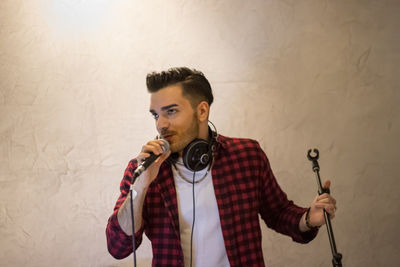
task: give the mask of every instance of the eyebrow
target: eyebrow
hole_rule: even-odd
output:
[[[178,104],[170,104],[172,105],[168,105],[161,108],[162,112],[163,111],[167,110],[173,107],[178,107]],[[150,112],[153,114],[156,113],[155,110],[151,109],[150,108]]]

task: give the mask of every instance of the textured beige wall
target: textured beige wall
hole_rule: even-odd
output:
[[[259,141],[269,157],[279,183],[296,203],[307,206],[316,193],[316,182],[309,163],[305,156],[308,148],[319,147],[322,179],[333,179],[333,192],[339,203],[339,209],[333,225],[339,251],[344,254],[344,266],[400,266],[399,230],[400,98],[400,1],[391,0],[237,1],[133,1],[1,0],[0,8],[0,266],[131,266],[132,257],[122,261],[114,260],[106,250],[105,227],[118,195],[119,183],[127,163],[139,150],[143,142],[156,134],[151,116],[147,112],[149,100],[144,81],[146,72],[185,65],[201,69],[209,78],[214,89],[216,100],[212,108],[212,119],[220,132],[226,135],[255,138]],[[267,266],[331,266],[330,248],[325,228],[310,245],[300,245],[263,227],[263,245]],[[152,254],[146,241],[138,251],[139,263],[148,267]]]

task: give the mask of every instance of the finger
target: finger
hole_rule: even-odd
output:
[[[164,152],[161,146],[158,142],[152,141],[151,141],[142,147],[142,152],[151,153],[158,155],[163,153]]]
[[[336,204],[332,202],[326,202],[320,201],[322,202],[316,202],[315,205],[317,207],[324,207],[324,208],[329,206],[336,207]]]
[[[155,139],[157,140],[153,140],[149,142],[151,145],[155,145],[157,147],[161,148],[161,151],[160,149],[161,153],[159,154],[167,152],[165,145],[165,140]]]
[[[331,199],[327,198],[322,198],[324,199],[320,199],[314,203],[318,204],[335,204]]]
[[[336,211],[336,207],[333,205],[330,206],[325,209],[328,213],[332,215],[333,213],[334,215]]]
[[[328,194],[325,194],[321,195],[316,198],[316,202],[329,203],[337,204],[336,203],[336,199],[331,196]]]
[[[330,199],[334,200],[334,199],[330,194],[326,193],[322,194],[318,196],[317,195],[316,201],[318,201],[324,199]]]
[[[329,189],[331,184],[331,182],[332,181],[329,180],[325,181],[322,187],[326,189]]]
[[[326,193],[324,193],[318,196],[317,197],[317,201],[320,200],[327,198],[329,198],[330,195]]]
[[[315,206],[316,208],[323,209],[330,214],[334,214],[337,208],[336,209],[336,205],[332,204],[317,203]]]

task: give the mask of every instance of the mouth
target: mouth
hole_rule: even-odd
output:
[[[173,136],[173,134],[165,134],[167,135],[162,135],[162,138],[168,141],[169,143],[170,141]]]

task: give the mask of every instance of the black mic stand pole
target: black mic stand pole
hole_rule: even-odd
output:
[[[341,262],[342,258],[342,254],[338,253],[336,247],[334,236],[333,232],[330,218],[328,213],[324,210],[324,216],[328,234],[331,248],[333,257],[332,261],[333,267],[342,267],[342,263]],[[316,155],[311,157],[311,153],[312,149],[308,150],[307,158],[311,161],[312,161],[312,168],[316,175],[318,187],[318,194],[320,195],[324,193],[330,193],[330,190],[322,187],[319,171],[320,169],[318,162],[319,157],[319,153],[318,149],[314,149],[313,151]]]

